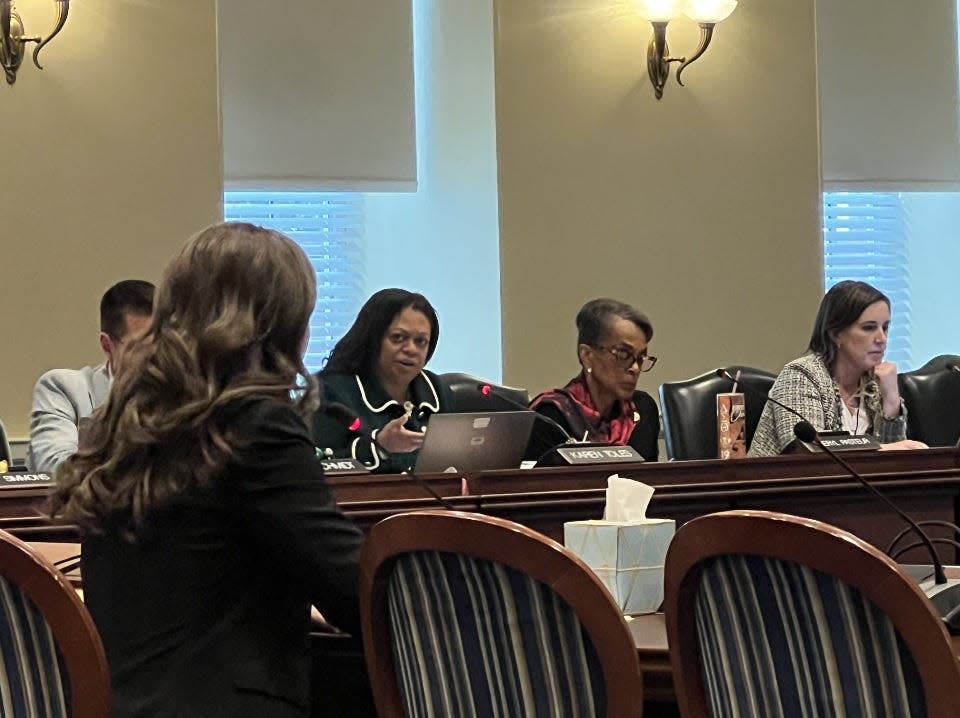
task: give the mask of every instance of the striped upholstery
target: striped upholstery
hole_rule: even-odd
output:
[[[415,718],[422,716],[472,718],[525,716],[549,718],[606,716],[606,700],[602,671],[594,649],[570,607],[544,584],[519,571],[491,561],[446,552],[426,551],[399,555],[390,578],[387,599],[397,679],[408,716]]]
[[[807,718],[842,716],[884,718],[926,715],[923,689],[916,666],[886,614],[844,582],[796,563],[749,555],[723,555],[704,561],[696,601],[696,624],[708,704],[714,717],[768,718],[800,716]]]
[[[68,678],[49,626],[38,608],[12,583],[0,575],[0,718],[59,718],[68,716],[69,694]]]

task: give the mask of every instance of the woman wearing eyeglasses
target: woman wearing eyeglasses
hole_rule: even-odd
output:
[[[423,295],[398,288],[382,289],[372,295],[360,310],[352,328],[337,342],[318,377],[323,389],[323,402],[313,418],[314,439],[320,452],[330,457],[351,457],[364,462],[371,470],[379,472],[399,472],[412,468],[416,452],[423,443],[425,428],[431,414],[452,411],[452,396],[437,376],[424,368],[437,346],[440,325],[435,310]],[[323,408],[330,403],[344,404],[355,413],[366,436],[345,426],[342,420]]]
[[[612,299],[595,299],[584,305],[577,314],[578,350],[581,372],[564,387],[542,393],[531,402],[530,408],[558,423],[576,440],[631,446],[648,461],[657,461],[660,428],[658,408],[652,396],[636,388],[640,373],[650,371],[658,359],[648,354],[648,345],[654,332],[649,319],[634,307]],[[537,422],[527,453],[528,458],[537,459],[566,438],[553,431],[546,422]]]

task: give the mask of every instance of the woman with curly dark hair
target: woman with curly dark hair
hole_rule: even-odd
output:
[[[315,277],[307,257],[294,242],[280,233],[246,224],[227,223],[202,231],[171,261],[158,288],[152,324],[145,337],[130,346],[105,406],[96,414],[78,452],[63,465],[51,508],[54,517],[75,523],[81,530],[85,600],[103,639],[112,676],[116,715],[307,716],[309,709],[309,605],[314,603],[331,622],[350,632],[359,631],[357,558],[362,535],[339,511],[326,484],[304,419],[317,406],[317,388],[302,361],[315,294]]]

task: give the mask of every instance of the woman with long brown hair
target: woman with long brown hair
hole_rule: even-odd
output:
[[[316,291],[313,270],[301,249],[283,234],[246,224],[227,223],[202,231],[170,262],[158,289],[152,324],[145,337],[130,347],[106,405],[95,418],[79,452],[63,465],[51,513],[81,529],[85,598],[103,639],[111,669],[116,715],[307,716],[309,700],[309,604],[315,604],[331,622],[350,632],[358,631],[357,557],[362,535],[339,511],[326,485],[305,420],[317,406],[316,383],[301,362]]]

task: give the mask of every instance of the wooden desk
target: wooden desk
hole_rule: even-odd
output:
[[[561,541],[564,521],[602,516],[607,475],[614,473],[644,482],[656,488],[649,515],[677,519],[678,525],[698,515],[734,508],[770,509],[818,519],[844,528],[883,549],[902,528],[901,522],[824,454],[749,459],[586,466],[423,476],[423,480],[458,508],[512,519]],[[954,449],[846,454],[850,463],[917,520],[943,520],[957,523],[960,503],[960,452]],[[344,512],[365,529],[394,513],[438,506],[423,487],[404,475],[331,476],[328,480]],[[47,489],[15,486],[0,488],[0,527],[29,540],[76,541],[76,531],[70,526],[51,526],[41,512]],[[960,557],[952,549],[940,547],[944,562],[959,563]],[[929,562],[920,552],[904,555],[903,562]],[[940,528],[930,532],[939,537],[948,535]]]
[[[422,478],[458,508],[503,517],[531,527],[562,542],[563,522],[602,516],[607,476],[613,473],[647,483],[656,489],[649,511],[650,516],[676,518],[678,525],[696,516],[727,509],[750,508],[783,511],[821,520],[846,529],[884,550],[902,528],[901,521],[826,455],[815,454],[752,459],[585,466],[485,472],[464,475],[429,475]],[[954,449],[935,449],[923,451],[847,453],[847,460],[916,520],[943,520],[957,523],[960,500],[960,452]],[[331,477],[329,481],[344,511],[365,529],[393,513],[437,506],[423,488],[406,476]],[[960,556],[950,549],[941,547],[942,557],[947,563],[958,563]],[[905,554],[904,562],[929,562],[921,553]],[[936,528],[930,534],[943,538],[950,533]]]

